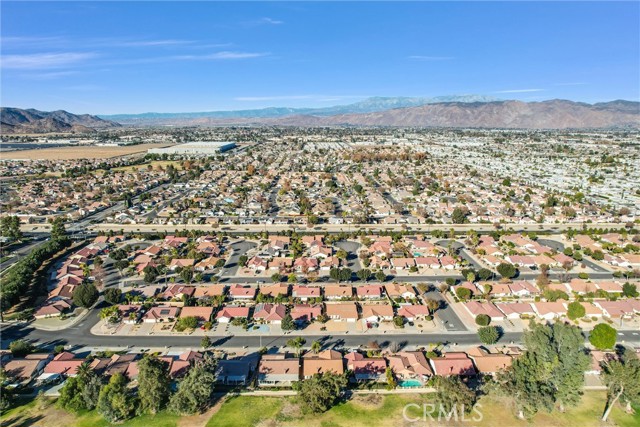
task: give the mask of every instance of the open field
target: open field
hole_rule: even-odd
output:
[[[14,159],[19,160],[23,159],[36,160],[60,160],[83,159],[97,159],[117,157],[122,156],[145,152],[149,149],[166,147],[173,144],[167,143],[162,143],[160,144],[143,144],[127,146],[117,146],[113,147],[101,146],[73,146],[16,151],[0,153],[0,158],[5,159]]]
[[[137,417],[119,425],[129,427],[153,426],[158,427],[256,427],[297,427],[301,426],[322,427],[368,427],[405,426],[463,426],[492,427],[496,426],[525,427],[615,427],[631,427],[640,425],[640,408],[636,408],[636,415],[628,415],[618,406],[613,410],[608,422],[602,423],[600,419],[604,407],[605,393],[590,391],[585,393],[580,406],[562,413],[556,411],[551,414],[542,413],[527,422],[515,418],[507,403],[494,398],[482,398],[480,402],[483,419],[479,421],[425,422],[421,420],[412,423],[403,419],[403,408],[408,404],[422,405],[430,400],[432,395],[406,394],[382,395],[359,395],[347,402],[338,405],[322,415],[304,416],[292,397],[262,397],[248,396],[230,397],[221,405],[217,405],[205,414],[191,417],[179,417],[164,411],[154,416],[148,415]],[[37,407],[36,402],[32,401],[8,411],[0,417],[2,427],[32,426],[51,427],[105,427],[110,425],[94,411],[74,415],[58,409],[51,402],[44,407]],[[411,418],[419,417],[423,411],[412,407],[407,413]],[[479,416],[473,412],[470,417]]]
[[[147,165],[151,165],[153,169],[165,168],[169,166],[169,165],[173,165],[177,170],[182,170],[182,162],[178,161],[165,160],[165,161],[161,160],[158,160],[136,165],[128,166],[124,166],[110,169],[113,171],[129,171],[127,172],[136,171],[149,166]]]

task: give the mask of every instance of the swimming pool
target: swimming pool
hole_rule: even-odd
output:
[[[411,380],[404,380],[399,382],[398,385],[399,387],[403,388],[422,387],[423,385],[420,381],[413,379],[409,379]]]

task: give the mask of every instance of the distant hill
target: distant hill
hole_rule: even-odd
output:
[[[501,101],[488,97],[471,95],[466,96],[430,98],[380,97],[370,98],[354,104],[316,109],[272,108],[253,110],[195,113],[180,113],[107,116],[124,124],[145,125],[206,126],[239,125],[326,126],[391,126],[436,127],[507,128],[551,129],[622,128],[640,128],[640,102],[618,100],[610,102],[591,104],[562,100],[552,100],[537,102]]]
[[[156,113],[101,115],[102,118],[112,120],[124,124],[162,124],[175,123],[190,119],[231,119],[258,118],[273,118],[297,115],[304,115],[325,116],[341,114],[362,113],[381,111],[398,108],[412,107],[441,102],[459,102],[464,103],[497,101],[494,97],[479,95],[460,95],[458,96],[444,96],[431,98],[417,97],[372,97],[355,103],[321,108],[305,108],[271,107],[259,109],[224,111],[174,113]]]
[[[3,134],[18,133],[54,133],[58,132],[87,133],[101,128],[120,127],[118,123],[87,114],[78,115],[62,110],[50,112],[45,112],[33,109],[5,108],[0,108],[0,129]]]

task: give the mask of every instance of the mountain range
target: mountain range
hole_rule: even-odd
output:
[[[102,118],[125,124],[148,123],[156,122],[162,124],[167,120],[211,118],[217,119],[260,118],[270,118],[297,115],[305,115],[322,116],[383,111],[391,109],[412,107],[435,103],[450,102],[460,102],[464,103],[497,101],[498,99],[490,96],[478,95],[459,95],[455,96],[443,96],[430,98],[422,97],[371,97],[352,104],[318,108],[271,107],[259,109],[199,112],[173,113],[156,113],[101,115]]]
[[[234,125],[257,126],[263,125],[278,126],[385,126],[412,127],[500,128],[543,129],[640,128],[640,102],[620,100],[592,104],[563,100],[552,100],[536,102],[527,102],[511,100],[499,100],[476,95],[432,98],[386,97],[369,98],[353,104],[322,108],[295,108],[277,107],[253,110],[201,112],[195,113],[150,113],[131,115],[92,116],[87,114],[77,115],[64,111],[44,112],[32,109],[2,108],[0,112],[1,133],[89,132],[103,128],[111,128],[123,125],[138,126],[215,126]]]
[[[2,134],[23,133],[85,133],[94,131],[103,128],[120,127],[121,125],[115,122],[103,119],[93,115],[86,114],[78,115],[62,110],[47,112],[32,109],[4,108],[0,108],[0,130]]]

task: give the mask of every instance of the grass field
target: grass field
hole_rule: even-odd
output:
[[[162,167],[166,168],[167,166],[172,165],[178,170],[182,170],[182,162],[178,161],[174,161],[168,160],[165,161],[161,160],[157,160],[142,164],[129,166],[125,166],[111,169],[111,170],[116,171],[136,171],[141,169],[145,169],[149,164],[155,169]]]
[[[157,148],[166,147],[172,145],[168,143],[162,143],[160,144],[145,144],[126,146],[107,147],[103,146],[75,146],[61,147],[5,152],[0,154],[0,158],[5,159],[58,160],[85,159],[103,159],[128,155],[144,152],[151,148]]]
[[[152,416],[140,416],[118,425],[129,427],[323,427],[451,426],[498,427],[640,427],[640,407],[636,409],[636,415],[628,415],[619,407],[614,408],[608,422],[602,423],[600,419],[604,406],[605,392],[586,392],[580,406],[562,413],[556,411],[550,414],[540,413],[531,420],[525,421],[516,419],[507,402],[492,398],[484,398],[480,400],[482,420],[426,422],[422,420],[412,423],[403,419],[403,408],[410,403],[420,405],[429,402],[433,395],[404,394],[388,395],[360,395],[347,402],[339,404],[324,414],[308,416],[303,415],[293,397],[260,397],[248,396],[230,397],[204,415],[190,417],[181,417],[165,412]],[[43,408],[36,407],[36,402],[32,401],[8,411],[0,417],[2,427],[34,426],[43,427],[106,427],[110,426],[94,411],[74,415],[58,409],[52,402]],[[412,408],[407,415],[418,419],[422,413],[420,409]]]

